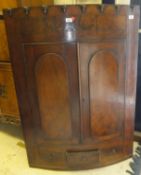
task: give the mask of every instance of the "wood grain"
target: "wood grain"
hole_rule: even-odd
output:
[[[15,9],[9,16],[9,11],[4,12],[13,69],[20,111],[27,148],[27,152],[30,165],[35,167],[64,170],[85,169],[99,167],[115,163],[130,157],[132,153],[134,122],[136,88],[137,52],[138,45],[139,7],[118,6],[110,5],[98,6],[100,5],[88,5],[84,6],[78,5],[72,5],[68,6],[50,6],[47,11],[41,7],[37,7],[31,8],[29,13],[22,8]],[[68,17],[74,20],[72,23],[67,23]],[[134,20],[129,18],[130,14],[134,15]]]
[[[41,124],[43,129],[46,133],[49,138],[52,139],[66,139],[70,137],[71,137],[71,126],[69,102],[69,90],[68,77],[66,67],[63,61],[60,57],[59,55],[53,54],[42,55],[39,59],[36,64],[35,72],[36,80],[38,95],[40,109],[41,119]]]
[[[94,137],[98,137],[98,138],[115,135],[121,130],[120,125],[118,125],[122,122],[121,113],[119,116],[119,112],[118,103],[122,103],[123,106],[124,104],[124,96],[121,97],[121,101],[119,102],[117,94],[119,93],[119,87],[118,70],[119,72],[118,65],[116,59],[114,55],[108,51],[104,50],[106,51],[103,51],[99,52],[92,57],[89,63],[89,77],[90,99],[90,105],[91,127],[91,131]],[[110,127],[109,125],[109,121],[111,122]]]

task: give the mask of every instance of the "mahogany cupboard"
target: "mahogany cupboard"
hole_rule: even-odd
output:
[[[138,36],[139,10],[137,6],[131,8],[126,6],[103,5],[105,6],[91,5],[82,6],[78,5],[71,5],[69,6],[58,6],[27,8],[21,8],[4,11],[4,17],[6,24],[12,64],[13,68],[16,88],[23,127],[26,143],[29,162],[30,166],[54,169],[85,169],[103,166],[117,162],[132,156],[132,152],[134,121],[135,98],[136,90],[136,83]]]

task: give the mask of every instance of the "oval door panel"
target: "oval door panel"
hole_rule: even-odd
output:
[[[46,55],[41,56],[37,62],[36,65],[35,72],[37,88],[39,106],[41,118],[41,124],[42,128],[46,133],[48,138],[51,139],[66,139],[70,138],[72,134],[71,127],[71,116],[70,111],[69,96],[68,77],[65,63],[63,61],[59,55],[55,54],[44,54]]]
[[[120,98],[123,103],[124,101],[124,96],[119,98],[120,94],[119,87],[119,70],[117,61],[113,53],[109,51],[100,51],[95,54],[91,59],[89,63],[89,77],[90,99],[90,108],[91,128],[91,132],[94,137],[108,137],[114,135],[114,136],[119,134],[119,130],[121,125],[122,119],[121,120],[122,116],[119,112],[120,103],[119,100]]]

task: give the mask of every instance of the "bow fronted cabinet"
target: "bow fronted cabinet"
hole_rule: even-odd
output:
[[[97,5],[71,5],[67,6],[57,6],[26,8],[20,8],[4,11],[4,17],[6,24],[7,32],[12,64],[21,117],[27,147],[27,151],[30,165],[36,167],[55,169],[85,169],[104,166],[126,159],[132,155],[136,87],[137,60],[138,42],[139,12],[138,6],[133,7],[108,5],[101,6]]]

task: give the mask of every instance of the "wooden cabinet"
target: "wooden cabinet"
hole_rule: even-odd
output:
[[[30,166],[54,169],[85,169],[103,166],[117,162],[125,159],[132,155],[133,134],[134,126],[134,116],[136,89],[137,51],[138,46],[137,41],[138,37],[139,7],[131,8],[127,6],[116,6],[111,5],[101,6],[94,5],[82,6],[72,6],[52,6],[48,8],[31,8],[29,13],[25,13],[24,9],[20,8],[9,14],[9,11],[5,11],[4,16],[6,23],[12,63],[20,110],[27,147],[27,150]]]

